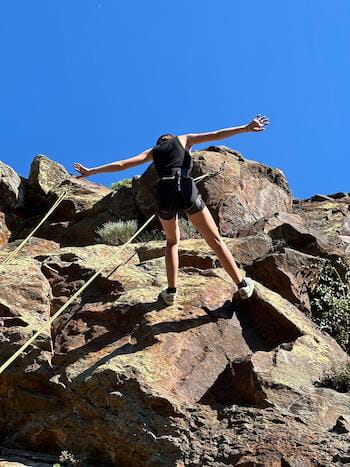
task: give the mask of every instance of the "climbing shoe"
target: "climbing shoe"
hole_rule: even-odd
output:
[[[173,305],[175,302],[177,294],[177,292],[168,292],[168,289],[166,289],[161,292],[161,295],[165,303],[169,305]]]
[[[238,291],[242,300],[246,299],[252,296],[254,289],[255,285],[253,280],[251,278],[247,277],[245,277],[242,281],[244,285],[242,286],[239,285],[238,287]]]

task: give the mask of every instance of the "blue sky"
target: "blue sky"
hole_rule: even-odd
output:
[[[249,122],[257,113],[267,114],[272,122],[265,132],[240,135],[218,142],[238,150],[246,157],[284,170],[294,197],[305,198],[317,193],[350,191],[347,117],[349,113],[350,27],[350,0],[309,0],[250,2],[235,0],[147,0],[12,0],[0,2],[0,31],[2,72],[0,76],[1,102],[1,118],[0,159],[27,178],[32,158],[40,152],[61,163],[73,174],[73,161],[92,166],[130,157],[153,145],[159,134],[209,131]],[[89,177],[93,182],[106,184],[142,173],[149,163],[126,171]]]

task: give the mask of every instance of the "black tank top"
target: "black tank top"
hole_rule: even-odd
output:
[[[188,169],[188,174],[191,171],[193,164],[192,158],[188,150],[184,148],[177,136],[173,138],[165,141],[157,145],[153,149],[153,160],[156,171],[159,177],[165,176],[169,173],[169,169],[182,167]]]

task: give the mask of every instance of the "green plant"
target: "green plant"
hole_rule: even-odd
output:
[[[67,450],[63,450],[60,455],[59,458],[59,460],[62,465],[62,466],[73,467],[79,467],[83,464],[80,463],[80,461],[75,455],[68,451]]]
[[[324,331],[336,339],[340,346],[346,351],[350,352],[350,268],[342,259],[338,258],[334,267],[330,261],[326,259],[320,271],[315,274],[309,285],[309,290],[311,309],[311,319]]]
[[[92,467],[92,465],[89,461],[89,456],[85,453],[80,453],[73,451],[63,450],[59,457],[59,463],[52,466],[55,467],[55,466],[62,467]],[[104,465],[99,463],[98,465],[102,467]],[[92,464],[95,465],[97,464]]]
[[[162,231],[158,230],[154,229],[156,230],[145,231],[141,232],[136,238],[134,241],[137,242],[146,242],[154,240],[163,240],[165,239],[165,235]]]
[[[111,188],[112,190],[116,190],[123,186],[131,187],[132,183],[132,179],[130,178],[126,178],[117,182],[115,182],[111,184]]]
[[[137,221],[133,219],[134,220],[111,222],[107,222],[100,228],[95,232],[99,235],[101,242],[110,245],[119,245],[124,243],[132,237],[136,232],[138,228]]]
[[[317,383],[317,386],[327,387],[335,390],[339,392],[350,392],[350,362],[348,362],[339,369],[333,368],[326,373],[324,375]]]

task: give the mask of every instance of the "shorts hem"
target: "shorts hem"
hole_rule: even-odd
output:
[[[177,212],[173,213],[169,214],[171,213],[165,213],[165,214],[165,218],[162,214],[164,214],[164,213],[160,212],[157,212],[157,216],[161,219],[166,220],[171,220],[177,216]]]

